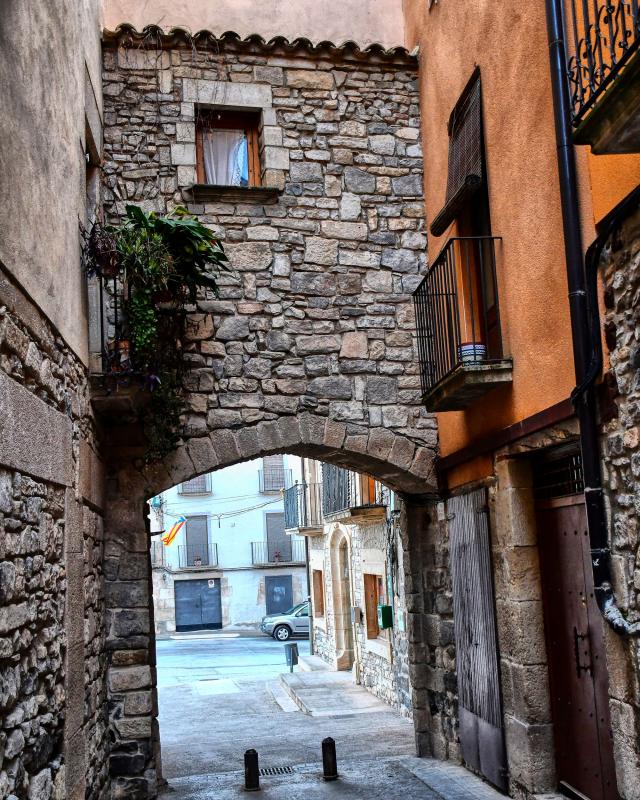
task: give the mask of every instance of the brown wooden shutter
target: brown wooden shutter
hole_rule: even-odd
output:
[[[460,212],[463,206],[480,187],[484,179],[484,169],[480,72],[476,69],[451,114],[448,126],[449,140],[448,173],[445,205],[433,221],[430,227],[431,233],[435,236],[441,236]]]
[[[325,610],[324,599],[323,570],[313,570],[313,612],[314,616],[320,617],[324,616]]]
[[[378,599],[377,592],[378,576],[365,573],[364,578],[365,606],[367,633],[367,638],[372,639],[378,637],[379,631],[377,617],[377,611]]]

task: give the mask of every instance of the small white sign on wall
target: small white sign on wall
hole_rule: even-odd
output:
[[[208,587],[210,588],[214,588],[215,586],[215,579],[209,579],[208,582]]]

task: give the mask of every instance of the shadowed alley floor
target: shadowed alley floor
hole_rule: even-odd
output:
[[[458,800],[473,798],[488,800],[503,797],[461,768],[414,758],[413,724],[341,675],[329,673],[297,673],[292,680],[281,682],[279,676],[285,669],[283,645],[269,638],[223,633],[205,633],[197,635],[181,635],[157,643],[161,741],[164,775],[170,785],[164,800],[229,800],[243,796],[243,753],[253,747],[259,752],[261,768],[290,767],[291,774],[264,777],[261,781],[264,795],[275,800],[329,798],[424,798],[428,800]],[[329,735],[336,740],[340,781],[324,784],[321,775],[321,741]],[[308,641],[298,641],[301,655],[308,653]],[[322,692],[326,692],[326,709],[322,709]]]

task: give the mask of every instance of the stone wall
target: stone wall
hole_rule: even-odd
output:
[[[217,430],[237,429],[309,410],[347,424],[353,438],[375,430],[384,445],[392,444],[394,434],[410,440],[388,455],[387,463],[430,478],[436,421],[422,409],[414,344],[415,322],[411,296],[425,265],[421,146],[415,77],[417,63],[407,55],[355,59],[349,51],[317,55],[299,52],[295,58],[246,44],[219,43],[219,53],[176,46],[159,52],[126,45],[126,36],[118,46],[105,49],[105,206],[110,220],[119,218],[127,201],[164,213],[182,202],[222,236],[234,273],[222,276],[220,297],[202,296],[189,315],[185,385],[189,410],[184,433],[195,438]],[[196,179],[196,109],[213,103],[261,110],[262,183],[276,192],[276,202],[237,201],[193,201],[190,188]]]
[[[84,798],[86,786],[91,786],[91,797],[100,798],[107,794],[103,616],[100,464],[92,448],[95,439],[89,404],[85,369],[48,322],[4,272],[0,269],[0,555],[0,796],[46,800],[50,797]]]
[[[605,484],[609,506],[609,527],[612,552],[613,582],[618,604],[629,622],[640,622],[640,507],[638,499],[640,495],[640,344],[638,334],[638,295],[640,291],[640,214],[636,212],[630,216],[609,243],[603,258],[603,271],[605,287],[605,334],[609,355],[609,372],[605,379],[614,400],[601,406],[606,420],[603,424],[603,455]],[[610,708],[614,740],[614,749],[620,794],[626,798],[636,797],[640,783],[640,761],[637,744],[640,739],[640,654],[637,637],[622,638],[606,630],[607,660],[609,671]]]

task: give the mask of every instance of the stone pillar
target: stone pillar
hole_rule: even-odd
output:
[[[156,755],[158,745],[155,645],[151,620],[151,592],[149,544],[144,518],[145,506],[144,488],[135,471],[125,468],[109,480],[105,538],[105,593],[106,597],[108,668],[108,691],[111,736],[110,769],[113,781],[112,794],[113,798],[138,797],[153,797],[157,794]]]
[[[553,732],[552,728],[542,600],[542,591],[530,464],[526,459],[499,458],[496,465],[497,487],[489,492],[491,520],[492,551],[507,754],[511,783],[520,789],[533,794],[553,791],[556,785]]]

